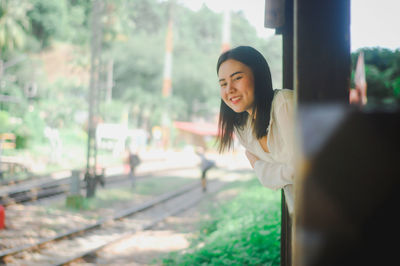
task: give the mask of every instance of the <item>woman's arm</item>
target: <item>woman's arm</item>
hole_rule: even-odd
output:
[[[276,125],[274,134],[280,134],[282,141],[279,147],[280,161],[269,161],[261,160],[256,156],[247,151],[246,154],[251,164],[255,171],[258,178],[263,185],[272,189],[279,189],[289,184],[293,184],[294,170],[294,164],[293,160],[294,156],[294,147],[293,136],[294,132],[293,119],[293,95],[285,92],[285,94],[277,95],[279,97],[276,105],[273,111],[274,121]]]
[[[253,169],[254,169],[255,162],[261,159],[258,158],[258,157],[247,150],[246,151],[245,153]]]
[[[262,185],[271,189],[276,190],[280,189],[286,186],[286,185],[293,184],[294,168],[292,165],[286,163],[272,162],[268,162],[263,160],[259,160],[255,162],[254,167],[255,173]]]
[[[289,184],[293,183],[294,168],[289,164],[285,163],[273,162],[269,162],[262,160],[260,160],[257,156],[246,150],[246,155],[252,167],[254,168],[256,175],[263,186],[270,188],[275,190],[280,189]]]

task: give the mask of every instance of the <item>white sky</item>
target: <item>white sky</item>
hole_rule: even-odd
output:
[[[400,48],[400,0],[351,0],[351,50],[354,51],[362,47],[369,47],[378,46],[394,50]],[[274,30],[263,27],[264,23],[264,12],[265,0],[180,0],[178,1],[195,10],[197,10],[204,3],[211,9],[217,12],[221,12],[227,6],[234,10],[242,10],[251,24],[255,26],[260,36],[267,37],[274,34]]]

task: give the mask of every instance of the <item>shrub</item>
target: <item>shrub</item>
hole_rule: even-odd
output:
[[[219,206],[215,207],[211,210],[211,219],[202,223],[198,236],[192,239],[191,246],[189,249],[179,252],[173,252],[163,259],[163,265],[280,265],[280,192],[269,190],[260,186],[257,180],[251,180],[239,195],[232,200]]]

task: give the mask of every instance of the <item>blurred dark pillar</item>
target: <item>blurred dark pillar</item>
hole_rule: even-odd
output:
[[[289,89],[293,89],[293,0],[265,0],[265,19],[264,23],[265,27],[274,28],[277,35],[282,34],[282,44],[283,56],[282,60],[283,78],[283,88]],[[284,193],[282,189],[281,196],[281,258],[280,256],[282,266],[290,266],[292,258],[292,220],[289,214]]]
[[[399,165],[400,151],[400,109],[391,108],[367,110],[350,109],[344,110],[335,106],[313,106],[302,112],[302,119],[307,127],[303,129],[303,143],[307,161],[299,194],[300,201],[297,202],[294,243],[294,265],[309,266],[326,266],[383,265],[397,265],[398,257],[398,240],[400,236],[400,228],[395,217],[400,205],[398,190],[400,186],[400,169]],[[333,126],[328,120],[336,121]]]
[[[326,102],[333,102],[348,103],[348,93],[350,82],[350,66],[351,62],[350,53],[350,0],[320,1],[322,0],[294,0],[294,64],[295,69],[294,76],[294,85],[297,90],[299,105]]]
[[[400,169],[398,165],[400,156],[400,110],[398,106],[367,106],[362,109],[352,108],[348,105],[348,95],[350,75],[350,0],[321,1],[317,0],[294,0],[294,87],[298,96],[298,124],[301,155],[296,180],[296,194],[294,222],[293,265],[307,266],[354,265],[394,265],[398,259],[398,240],[400,236],[400,228],[394,217],[400,203],[397,190],[400,184]]]
[[[284,26],[280,29],[282,34],[282,42],[283,58],[282,62],[283,76],[283,88],[293,89],[293,0],[286,0],[284,8]],[[282,189],[281,212],[281,266],[290,266],[292,259],[292,220],[289,214],[283,190]]]
[[[400,169],[398,165],[400,156],[400,113],[398,107],[380,108],[368,106],[362,110],[350,108],[348,104],[348,94],[350,75],[350,0],[321,1],[317,0],[294,0],[294,87],[298,95],[298,119],[301,136],[300,141],[302,156],[296,184],[296,207],[294,220],[293,264],[303,266],[358,265],[393,265],[397,260],[399,228],[397,221],[393,218],[400,204],[397,189],[400,184]]]
[[[308,167],[313,167],[313,159],[309,151],[322,143],[340,121],[340,117],[348,106],[348,91],[350,83],[350,0],[325,1],[315,0],[294,0],[293,4],[294,16],[293,43],[293,63],[294,67],[293,78],[293,86],[297,93],[298,105],[298,128],[301,133],[300,144],[303,154],[300,155],[302,168],[296,175],[296,202],[294,222],[293,265],[314,265],[309,258],[319,252],[318,247],[313,245],[312,236],[306,229],[309,225],[306,221],[312,220],[317,217],[310,217],[307,212],[313,203],[306,200],[304,191],[313,192],[307,188],[308,176],[303,171]],[[315,111],[323,117],[321,126],[315,123]],[[326,173],[321,172],[317,178],[323,180]],[[324,215],[323,211],[315,215]],[[305,237],[303,232],[307,232]]]

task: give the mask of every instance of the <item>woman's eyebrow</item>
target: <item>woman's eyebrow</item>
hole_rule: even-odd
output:
[[[236,71],[238,72],[234,72],[234,73],[229,76],[232,77],[237,74],[244,73],[241,71]]]
[[[242,71],[238,71],[233,73],[229,76],[232,77],[237,74],[244,73]],[[225,78],[221,78],[221,79],[218,80],[221,81],[225,80]]]

